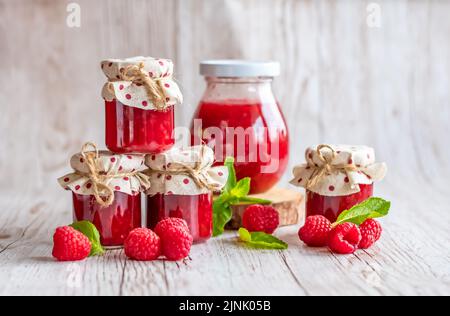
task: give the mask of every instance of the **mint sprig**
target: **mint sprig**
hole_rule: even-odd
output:
[[[232,218],[232,206],[245,204],[244,205],[256,204],[267,205],[272,203],[271,201],[262,199],[253,198],[248,196],[251,186],[251,178],[244,178],[237,182],[236,172],[234,166],[234,159],[229,157],[225,161],[224,165],[228,168],[229,177],[227,182],[221,195],[213,201],[213,236],[215,237],[223,234],[225,226]]]
[[[380,218],[388,215],[392,203],[381,198],[374,197],[369,199],[364,202],[353,207],[352,208],[341,213],[336,221],[333,226],[348,222],[353,223],[357,225],[361,225],[368,219]]]
[[[252,247],[262,249],[277,249],[284,250],[288,248],[288,244],[277,238],[272,235],[267,234],[262,232],[250,232],[244,228],[239,228],[239,234],[240,240]]]
[[[69,226],[80,232],[88,238],[91,243],[92,248],[89,256],[96,256],[101,255],[104,253],[104,249],[101,244],[100,240],[100,236],[99,232],[95,226],[91,222],[87,221],[79,221],[81,222],[76,222]]]

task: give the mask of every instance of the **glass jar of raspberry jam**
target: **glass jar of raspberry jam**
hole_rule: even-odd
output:
[[[134,107],[127,106],[116,100],[111,101],[105,101],[106,125],[106,142],[108,149],[113,152],[120,153],[138,152],[143,153],[157,153],[165,151],[171,148],[174,144],[174,108],[172,105],[164,111],[150,110],[145,110]]]
[[[354,206],[363,202],[374,195],[374,182],[382,180],[384,177],[387,169],[385,163],[376,163],[374,149],[366,146],[334,145],[320,145],[311,147],[306,150],[306,157],[307,163],[299,166],[294,169],[294,179],[291,183],[306,189],[306,216],[323,215],[333,223],[343,211],[350,209]]]
[[[147,223],[148,227],[153,229],[161,220],[170,217],[182,218],[186,221],[195,242],[200,242],[205,241],[211,237],[213,228],[212,221],[212,204],[213,198],[212,193],[204,193],[206,194],[190,195],[158,194],[151,196],[147,196]]]
[[[106,144],[109,150],[116,153],[158,153],[168,150],[174,145],[175,105],[182,102],[182,95],[176,83],[173,79],[173,63],[169,60],[146,57],[136,57],[122,60],[115,59],[105,60],[100,64],[108,80],[103,89],[102,94],[105,101],[105,114]]]
[[[340,196],[327,196],[308,190],[306,192],[306,216],[322,215],[329,219],[333,223],[343,211],[350,209],[354,206],[363,202],[373,196],[374,188],[374,184],[368,184],[366,185],[360,184],[360,192],[348,195]]]
[[[96,150],[88,151],[86,145],[81,153],[74,155],[70,161],[74,172],[58,179],[61,186],[67,190],[72,191],[74,221],[89,221],[95,225],[100,234],[102,245],[108,248],[121,247],[130,231],[142,226],[141,217],[141,192],[145,191],[149,186],[148,176],[139,171],[144,163],[144,156],[133,154],[122,155],[104,151],[100,152]]]
[[[102,245],[106,247],[121,247],[129,233],[134,229],[142,226],[141,218],[142,214],[141,209],[141,194],[130,195],[120,192],[114,192],[114,202],[110,205],[106,207],[97,203],[95,195],[85,195],[73,193],[73,203],[74,221],[89,221],[94,224],[100,233]]]
[[[186,149],[174,149],[168,152],[157,155],[147,155],[146,164],[149,168],[148,173],[151,185],[147,192],[147,226],[152,229],[162,220],[169,217],[181,218],[186,221],[195,242],[202,242],[207,240],[212,236],[213,226],[213,192],[222,190],[228,178],[228,170],[224,167],[212,167],[214,160],[214,153],[208,146],[198,146]]]
[[[251,62],[232,60],[224,61],[210,61],[201,63],[201,74],[206,77],[207,87],[194,116],[192,126],[193,144],[204,142],[214,149],[217,165],[222,165],[226,157],[230,156],[235,158],[237,175],[238,179],[248,177],[252,178],[251,194],[266,192],[276,185],[284,173],[287,167],[289,154],[289,140],[288,129],[281,108],[272,91],[272,81],[280,72],[279,64],[274,62]]]

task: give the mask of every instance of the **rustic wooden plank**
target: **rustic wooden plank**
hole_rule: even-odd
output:
[[[20,294],[113,295],[134,295],[138,294],[161,295],[204,295],[208,294],[239,295],[275,295],[283,293],[291,295],[338,294],[394,295],[398,294],[425,295],[446,294],[450,293],[450,252],[441,247],[450,241],[448,230],[449,223],[444,204],[448,202],[448,197],[437,193],[434,205],[430,207],[426,194],[410,200],[411,190],[417,193],[419,186],[404,187],[392,185],[382,193],[388,195],[388,191],[395,191],[393,212],[389,218],[383,221],[385,230],[382,240],[372,250],[359,252],[354,256],[335,256],[325,249],[318,250],[304,247],[297,238],[297,226],[277,230],[277,236],[288,242],[290,247],[287,251],[261,251],[249,249],[237,242],[235,233],[227,233],[224,237],[194,246],[189,259],[179,263],[159,261],[148,263],[140,263],[126,260],[122,251],[114,251],[101,258],[92,258],[80,263],[56,263],[51,258],[51,234],[55,226],[66,223],[69,211],[70,201],[65,200],[70,196],[62,196],[53,201],[44,202],[41,214],[30,218],[28,205],[33,200],[15,201],[14,209],[24,210],[8,220],[8,227],[0,230],[0,236],[10,235],[6,243],[0,238],[0,279],[5,286],[0,290],[0,294]],[[437,217],[424,222],[419,216],[426,206]],[[11,241],[16,241],[10,247],[5,247]],[[5,218],[2,213],[1,223]],[[436,241],[432,235],[441,240]]]

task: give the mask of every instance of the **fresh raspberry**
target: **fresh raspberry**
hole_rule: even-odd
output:
[[[382,228],[380,224],[380,223],[373,219],[367,219],[361,226],[360,224],[360,229],[362,237],[359,247],[361,249],[368,249],[380,239],[382,232]]]
[[[168,260],[175,261],[183,259],[189,255],[190,250],[193,243],[193,237],[185,227],[178,225],[166,225],[160,227],[159,230],[161,241],[162,253]]]
[[[190,231],[187,222],[183,219],[175,217],[170,217],[159,221],[154,230],[157,235],[161,237],[168,228],[174,226],[179,227],[185,230],[189,233],[190,233]]]
[[[279,214],[274,208],[269,206],[255,205],[250,205],[244,212],[242,218],[242,224],[244,228],[251,232],[264,232],[268,234],[272,234],[275,231],[279,224]]]
[[[88,238],[80,232],[69,226],[57,228],[54,234],[53,239],[54,245],[52,255],[59,261],[78,261],[83,260],[88,257],[91,251],[92,246]]]
[[[190,232],[188,225],[185,220],[178,218],[166,218],[158,223],[155,228],[155,232],[161,239],[161,244],[162,254],[169,260],[177,261],[183,259],[188,256],[193,242],[193,238]]]
[[[160,237],[155,233],[151,230],[146,228],[138,228],[131,231],[124,243],[125,254],[131,259],[139,261],[149,261],[157,259],[161,253],[161,244]]]
[[[330,232],[328,244],[329,248],[334,252],[340,254],[351,254],[355,252],[361,240],[361,233],[357,225],[350,223],[345,223],[337,226]]]
[[[300,240],[310,247],[323,247],[327,246],[329,234],[331,230],[331,222],[327,218],[323,216],[318,215],[316,216],[311,216],[306,219],[305,224],[299,231],[298,233]]]

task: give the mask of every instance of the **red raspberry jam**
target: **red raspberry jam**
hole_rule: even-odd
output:
[[[115,192],[115,198],[113,204],[108,207],[103,207],[98,204],[94,196],[90,195],[80,195],[73,193],[73,197],[74,217],[75,221],[81,221],[86,220],[91,222],[96,226],[100,233],[102,245],[106,247],[116,247],[123,246],[124,241],[128,235],[133,229],[141,227],[141,194],[133,196],[120,192]]]
[[[217,160],[216,165],[221,165],[227,156],[230,149],[234,149],[235,164],[238,180],[249,176],[252,180],[251,185],[251,194],[266,192],[274,186],[281,178],[287,167],[289,152],[289,138],[285,120],[278,104],[274,101],[262,102],[246,100],[240,101],[229,100],[218,102],[201,102],[193,119],[201,119],[203,130],[212,127],[220,128],[223,135],[222,140],[212,139],[204,139],[210,146],[214,146]],[[240,128],[248,131],[242,139],[235,133],[227,138],[228,128]],[[264,172],[262,167],[275,166],[271,172]]]
[[[149,228],[154,229],[157,223],[162,220],[169,217],[175,217],[184,219],[187,223],[195,243],[205,241],[212,236],[212,194],[205,194],[189,196],[181,195],[167,195],[157,194],[156,196],[147,196],[147,224]]]
[[[307,190],[306,203],[306,213],[307,217],[317,215],[322,215],[329,219],[331,222],[335,222],[341,212],[350,209],[354,206],[363,202],[373,196],[373,184],[367,185],[360,184],[360,191],[361,192],[346,196],[336,196],[338,197],[324,196]]]
[[[166,111],[146,110],[124,105],[118,101],[105,101],[106,113],[106,144],[109,150],[115,153],[161,153],[171,148],[174,144],[174,107],[169,107]]]

